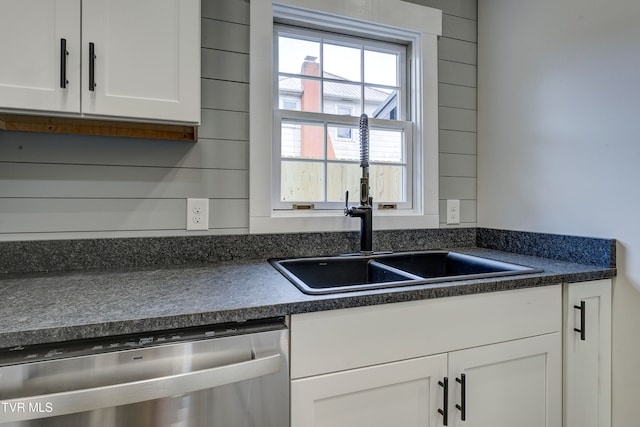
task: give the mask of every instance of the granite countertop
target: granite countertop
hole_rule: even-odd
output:
[[[499,278],[470,280],[317,296],[303,294],[264,259],[256,260],[223,261],[207,264],[163,267],[119,268],[68,272],[7,274],[0,277],[0,348],[159,330],[272,317],[307,312],[488,292],[615,277],[615,268],[574,263],[477,247],[464,247],[453,250],[542,269],[541,273]]]

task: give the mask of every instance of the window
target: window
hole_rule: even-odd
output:
[[[339,139],[345,139],[352,140],[353,136],[354,136],[351,128],[347,127],[341,127],[337,129],[337,133],[336,137]],[[341,115],[354,116],[354,111],[353,106],[340,105],[336,105],[336,114]]]
[[[280,99],[281,108],[283,109],[290,110],[296,110],[296,111],[300,110],[300,98],[287,98],[282,95],[284,94],[281,94]]]
[[[394,203],[406,209],[412,207],[411,163],[412,141],[411,122],[405,119],[409,114],[406,102],[408,95],[406,72],[406,44],[385,43],[366,38],[341,35],[334,32],[303,29],[299,27],[276,25],[274,29],[275,73],[274,95],[281,107],[274,115],[274,151],[280,153],[279,159],[273,165],[273,175],[276,179],[273,204],[278,209],[291,209],[292,205],[303,202],[314,204],[315,209],[341,209],[345,202],[345,192],[349,191],[352,200],[360,200],[360,152],[358,123],[362,112],[368,115],[370,126],[370,189],[374,202]],[[294,93],[297,97],[295,105],[291,100]],[[400,113],[391,115],[391,111]]]
[[[269,0],[251,1],[250,78],[250,232],[262,232],[343,230],[357,228],[358,224],[341,216],[345,191],[349,191],[351,203],[359,199],[360,158],[358,131],[359,115],[364,112],[368,115],[370,127],[370,185],[375,207],[378,202],[397,206],[396,211],[374,211],[374,228],[421,228],[438,226],[437,71],[437,37],[441,31],[441,11],[398,0],[371,3],[367,0],[286,0],[286,5]],[[312,202],[314,210],[301,212],[294,210],[293,205]]]

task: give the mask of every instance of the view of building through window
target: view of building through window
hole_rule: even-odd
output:
[[[402,77],[404,46],[376,43],[363,39],[281,27],[277,36],[278,102],[282,119],[277,125],[280,129],[280,161],[281,202],[344,202],[344,192],[349,189],[351,201],[359,199],[360,153],[357,122],[343,123],[336,116],[359,117],[364,111],[370,118],[390,121],[388,126],[370,129],[370,179],[372,195],[376,201],[401,202],[406,200],[407,139],[402,126],[394,126],[393,121],[402,120],[407,113],[400,100],[405,97]]]

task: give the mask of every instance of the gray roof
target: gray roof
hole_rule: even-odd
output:
[[[358,100],[360,99],[360,83],[353,84],[349,84],[350,82],[332,74],[328,73],[324,73],[325,77],[337,80],[344,80],[346,84],[333,81],[324,81],[324,96],[329,97],[343,98]],[[302,82],[300,77],[279,76],[279,82],[280,90],[292,94],[302,94]],[[383,102],[392,92],[386,92],[380,89],[365,86],[365,99],[369,101]]]

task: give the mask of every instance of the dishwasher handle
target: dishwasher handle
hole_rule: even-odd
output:
[[[190,372],[124,383],[105,386],[3,400],[0,410],[0,418],[3,423],[30,420],[69,414],[102,408],[111,407],[168,397],[175,395],[207,389],[252,379],[280,371],[282,355],[278,352],[269,352],[248,361]],[[1,410],[17,407],[26,409],[19,411]],[[41,411],[29,411],[29,408],[46,408]]]

